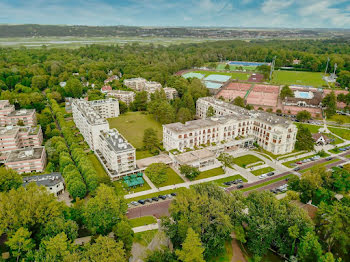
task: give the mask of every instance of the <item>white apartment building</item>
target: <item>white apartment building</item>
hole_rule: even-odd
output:
[[[123,101],[125,103],[129,106],[134,100],[135,98],[135,94],[133,91],[117,90],[110,90],[112,91],[107,91],[106,94],[108,97],[112,97],[118,99],[119,101]]]
[[[172,100],[176,98],[178,95],[178,93],[176,89],[174,88],[164,87],[166,88],[163,88],[164,91],[168,100]]]
[[[162,87],[163,86],[159,83],[154,81],[147,81],[146,79],[142,78],[131,78],[133,79],[128,79],[124,80],[124,85],[136,91],[145,91],[149,93],[150,94],[155,92],[156,91],[161,89]]]
[[[115,129],[110,129],[107,131],[101,131],[99,137],[99,141],[100,147],[96,152],[103,163],[107,168],[109,172],[113,177],[117,177],[122,175],[122,174],[136,169],[136,152],[134,147]]]
[[[253,141],[257,142],[262,148],[274,154],[285,154],[293,151],[296,139],[297,128],[292,122],[281,117],[269,113],[257,111],[250,111],[243,108],[232,105],[212,97],[205,97],[197,100],[197,116],[203,119],[185,122],[185,124],[179,123],[174,123],[163,126],[163,143],[166,150],[176,149],[182,152],[187,148],[194,148],[201,145],[219,144],[223,144],[228,147],[239,144],[240,141],[247,144],[247,138],[250,138],[249,144]],[[211,105],[215,112],[215,116],[210,118],[206,118],[208,109]]]
[[[23,185],[24,187],[28,185],[30,183],[35,183],[39,186],[44,186],[48,191],[56,196],[61,195],[64,191],[64,180],[60,172],[53,172],[55,173],[41,175],[33,176],[23,177]]]
[[[119,115],[119,104],[118,100],[111,98],[107,99],[91,101],[88,101],[88,102],[95,112],[96,112],[103,118],[107,118],[118,117]]]
[[[91,106],[91,102],[89,102],[83,99],[74,99],[72,103],[72,107],[73,119],[77,127],[92,150],[97,150],[99,145],[98,142],[99,135],[101,130],[109,130],[109,125],[106,119],[101,116],[100,114],[95,111],[94,107]]]

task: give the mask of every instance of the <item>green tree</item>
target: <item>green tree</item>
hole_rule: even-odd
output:
[[[308,232],[302,239],[298,248],[298,257],[300,261],[310,262],[319,261],[319,260],[322,255],[322,248],[320,244],[316,235],[312,232]]]
[[[153,251],[148,252],[146,259],[145,257],[145,262],[178,262],[178,260],[175,253],[171,252],[169,248],[163,247],[161,250],[157,249]]]
[[[311,119],[311,115],[309,111],[305,110],[301,110],[303,111],[299,111],[296,116],[296,119],[302,122],[304,122]]]
[[[66,93],[66,95],[71,97],[78,98],[82,96],[83,92],[83,87],[81,83],[78,79],[74,78],[70,78],[67,82],[65,87]]]
[[[178,121],[184,124],[184,123],[193,119],[192,114],[190,110],[190,109],[182,107],[181,107],[178,112],[177,115],[177,121]]]
[[[0,167],[0,192],[6,192],[12,189],[16,189],[20,187],[22,184],[23,183],[22,178],[15,170],[4,168],[6,167]]]
[[[38,88],[40,90],[44,90],[46,88],[47,82],[47,77],[43,75],[37,75],[39,76],[34,76],[32,79],[32,88],[35,89],[33,88]]]
[[[239,96],[238,96],[233,100],[233,104],[240,107],[245,107],[245,102],[243,98]]]
[[[324,111],[327,117],[329,118],[336,114],[337,104],[337,99],[335,94],[333,90],[332,92],[326,95],[322,101],[322,104],[325,109]]]
[[[135,96],[134,103],[133,101],[132,107],[134,111],[145,111],[147,109],[148,93],[145,91],[140,91],[142,92],[137,92]]]
[[[166,164],[162,163],[154,163],[150,165],[145,169],[145,173],[149,178],[155,185],[159,185],[167,181],[168,179],[167,170],[168,168]]]
[[[200,174],[200,172],[198,168],[188,165],[182,165],[181,167],[180,165],[180,170],[181,174],[188,178],[188,179],[193,180]]]
[[[228,64],[226,64],[224,69],[226,70],[230,70],[230,65]]]
[[[286,85],[284,86],[283,86],[280,92],[280,97],[283,101],[286,97],[294,97],[294,93],[290,88],[290,87]]]
[[[181,261],[186,262],[203,262],[205,261],[203,257],[204,248],[202,246],[199,236],[192,228],[188,228],[186,238],[183,244],[182,245],[182,249],[180,250],[176,250],[176,254]]]
[[[123,244],[121,241],[117,242],[113,239],[107,236],[99,236],[94,244],[89,244],[85,246],[83,254],[83,261],[91,261],[108,262],[112,261],[119,262],[125,262],[127,261],[124,249],[123,248]]]
[[[145,149],[151,152],[157,151],[159,146],[159,141],[156,130],[152,128],[148,128],[144,130],[143,140],[143,144]]]
[[[350,71],[345,71],[345,70],[340,72],[338,78],[337,77],[337,81],[343,89],[344,88],[345,88],[350,86]]]
[[[120,114],[122,114],[126,113],[129,109],[126,103],[120,100],[119,101],[119,108]]]
[[[312,135],[309,129],[308,128],[301,125],[298,126],[298,131],[297,131],[295,147],[298,150],[303,150],[312,151],[314,148],[314,141],[312,137]]]
[[[227,153],[221,153],[218,158],[218,159],[222,164],[225,170],[226,168],[227,167],[232,168],[232,166],[234,163],[234,157],[231,155]]]
[[[51,220],[47,223],[45,225],[41,231],[40,234],[41,238],[50,238],[55,236],[62,232],[64,232],[66,235],[68,239],[73,241],[77,238],[78,234],[78,230],[79,228],[76,222],[72,220],[66,220],[62,217],[58,217]]]
[[[215,112],[213,107],[211,106],[210,105],[206,113],[206,117],[209,117],[207,118],[214,116],[215,116]]]
[[[124,249],[125,249],[127,254],[130,254],[132,248],[134,237],[134,232],[128,222],[124,220],[123,220],[113,227],[113,232],[117,241],[121,241],[123,244]]]
[[[127,209],[127,205],[122,197],[116,195],[114,189],[103,184],[102,184],[97,188],[95,197],[90,199],[86,204],[83,209],[83,217],[84,223],[87,227],[90,230],[94,233],[102,234],[105,235],[112,231],[113,226],[117,224],[122,218],[125,214]]]
[[[29,232],[26,228],[20,227],[14,234],[10,236],[6,244],[10,249],[12,256],[16,257],[16,261],[19,261],[19,258],[27,253],[32,250],[35,246],[33,239],[31,239],[31,232]]]

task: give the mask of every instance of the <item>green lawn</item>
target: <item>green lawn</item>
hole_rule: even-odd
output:
[[[245,80],[245,81],[249,79],[250,75],[249,73],[241,72],[232,72],[228,73],[224,72],[210,71],[194,71],[194,73],[198,73],[202,74],[206,77],[213,74],[220,75],[226,75],[231,76],[232,80],[233,79]]]
[[[225,242],[225,251],[224,253],[216,257],[212,258],[210,258],[209,262],[231,262],[233,254],[232,244],[231,243],[231,239],[226,241]]]
[[[330,118],[326,120],[330,121],[334,121],[338,123],[338,122],[341,123],[350,123],[350,116],[342,115],[335,115]]]
[[[136,242],[146,247],[148,246],[155,236],[157,234],[158,230],[156,229],[157,230],[152,230],[136,233],[134,235],[134,242]]]
[[[329,130],[336,135],[337,135],[344,139],[349,140],[350,140],[350,129],[336,128],[332,127],[328,127]]]
[[[143,151],[142,151],[137,150],[136,153],[136,158],[137,160],[150,157],[154,156],[147,150]]]
[[[167,181],[161,184],[157,185],[158,188],[166,186],[171,185],[182,183],[185,181],[171,168],[169,166],[167,169],[167,173],[168,177]]]
[[[242,68],[248,71],[255,71],[256,67],[257,66],[242,66]],[[225,68],[226,64],[224,63],[220,63],[218,64],[216,69],[221,70],[225,70]],[[240,66],[236,65],[230,65],[230,70],[239,70]]]
[[[297,127],[301,126],[302,124],[302,126],[307,128],[309,129],[311,133],[318,133],[318,130],[322,127],[320,126],[314,125],[302,123],[295,123]]]
[[[154,120],[152,115],[139,112],[128,112],[119,116],[119,117],[108,119],[109,124],[111,128],[116,128],[134,147],[139,148],[143,148],[143,140],[144,130],[148,128],[152,128],[157,131],[157,135],[160,141],[162,140],[162,126],[158,121]]]
[[[340,159],[332,159],[332,160],[319,164],[313,166],[309,168],[301,170],[301,171],[298,172],[303,173],[304,173],[311,170],[312,168],[317,167],[322,167],[330,164],[333,163],[340,161]]]
[[[101,182],[105,180],[106,179],[110,179],[108,175],[102,165],[98,159],[95,154],[89,154],[88,156],[94,167],[98,175],[99,179]]]
[[[282,164],[288,167],[294,167],[290,165],[290,164],[298,162],[305,159],[310,158],[317,155],[318,154],[313,154],[315,155],[312,155],[305,157],[293,160],[286,162],[285,162]]]
[[[263,175],[261,174],[266,174],[266,173],[274,171],[275,170],[271,167],[264,167],[266,168],[258,169],[250,172],[256,176]]]
[[[237,179],[241,179],[245,182],[247,182],[247,180],[241,176],[239,175],[235,175],[231,176],[220,179],[215,180],[209,183],[214,183],[218,185],[218,186],[225,187],[229,187],[223,184],[225,182],[232,181]]]
[[[244,192],[256,189],[273,183],[283,180],[292,176],[296,176],[294,174],[291,174],[281,177],[271,180],[265,182],[254,186],[241,189],[242,192]]]
[[[261,159],[253,155],[248,155],[250,154],[235,158],[234,159],[234,163],[239,166],[245,168],[245,166],[251,164],[261,161],[264,162]]]
[[[135,193],[151,189],[150,185],[144,180],[144,185],[142,186],[138,186],[134,188],[128,188],[126,184],[121,180],[113,182],[116,188],[118,188],[122,187],[124,189],[125,193],[129,192],[133,192]]]
[[[271,81],[272,84],[287,85],[297,84],[298,85],[308,85],[317,87],[321,87],[327,83],[322,79],[323,74],[319,72],[313,72],[293,71],[274,71],[272,80]]]
[[[325,134],[328,138],[333,139],[335,139],[333,140],[335,141],[330,144],[336,145],[344,142],[345,141],[331,134],[328,134],[324,133],[324,136]]]
[[[198,180],[210,177],[221,175],[225,173],[223,169],[221,168],[223,167],[219,167],[217,168],[212,169],[205,171],[201,172],[195,179],[196,180]]]
[[[157,223],[157,221],[155,217],[151,216],[143,216],[145,217],[141,217],[132,219],[129,220],[131,227],[137,227],[152,224]]]

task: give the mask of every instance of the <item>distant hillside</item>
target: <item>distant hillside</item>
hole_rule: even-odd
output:
[[[54,25],[44,25],[29,24],[25,25],[0,25],[0,38],[11,37],[61,37],[65,36],[82,37],[105,37],[112,36],[135,37],[148,37],[152,36],[165,37],[188,37],[211,38],[315,38],[324,36],[331,37],[334,35],[338,35],[337,36],[348,33],[344,31],[335,33],[335,32],[327,30],[320,30],[284,29],[241,29],[219,28],[185,28],[181,27],[177,28],[158,27],[160,28],[150,27],[114,26],[76,26]]]

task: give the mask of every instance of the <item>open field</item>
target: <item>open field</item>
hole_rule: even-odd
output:
[[[153,224],[157,222],[156,218],[152,216],[143,216],[145,217],[134,218],[129,220],[131,227],[137,227],[146,225]]]
[[[264,168],[263,168],[252,171],[250,172],[253,174],[256,176],[257,176],[268,173],[269,172],[276,171],[271,167],[266,167]]]
[[[162,140],[162,126],[158,121],[154,120],[152,115],[139,112],[128,112],[123,114],[116,118],[107,119],[111,128],[117,128],[120,133],[136,148],[143,148],[143,141],[142,143],[143,138],[144,130],[148,128],[152,128],[157,131],[157,135],[160,141]]]
[[[290,85],[294,84],[299,85],[307,85],[316,87],[320,87],[326,84],[326,83],[322,78],[322,73],[318,72],[313,72],[293,71],[274,71],[273,76],[271,83],[276,84],[283,85],[281,84]]]
[[[350,140],[350,129],[346,129],[340,128],[329,127],[328,129],[333,133],[336,135],[337,135],[346,140]]]
[[[214,183],[218,185],[218,186],[225,187],[229,187],[223,184],[225,182],[232,181],[237,179],[241,179],[244,181],[242,182],[247,182],[247,180],[241,176],[239,175],[235,175],[231,176],[220,179],[215,180],[209,183]]]
[[[158,187],[162,187],[166,186],[171,185],[182,183],[185,181],[170,167],[167,168],[167,173],[168,179],[167,181],[159,185],[156,186]]]
[[[223,169],[221,168],[223,167],[219,167],[217,168],[212,169],[205,171],[201,172],[195,179],[196,180],[198,180],[210,177],[221,175],[225,173]]]
[[[251,164],[262,161],[263,162],[261,159],[253,155],[248,155],[250,154],[235,158],[234,158],[233,162],[237,165],[244,168],[248,165]]]
[[[137,160],[141,159],[146,158],[154,156],[147,150],[143,150],[141,151],[137,150],[136,153],[136,160]]]
[[[220,75],[226,75],[231,76],[232,79],[238,79],[243,81],[247,81],[250,75],[249,73],[239,72],[232,72],[228,73],[224,72],[210,71],[201,70],[203,71],[193,71],[194,73],[198,73],[202,74],[206,77],[213,74]]]
[[[295,124],[297,127],[302,126],[308,128],[312,134],[314,133],[318,133],[318,130],[322,127],[320,126],[314,125],[302,123],[295,123]]]
[[[329,121],[333,121],[341,123],[350,123],[350,116],[342,115],[336,115],[332,116],[333,117],[326,119]]]
[[[244,70],[249,71],[254,71],[256,68],[256,66],[242,66],[234,65],[230,65],[230,70],[238,70],[242,67]],[[224,70],[226,65],[226,63],[219,63],[216,68],[216,69],[220,70]]]
[[[101,182],[107,180],[105,179],[109,180],[110,179],[105,170],[100,162],[97,158],[95,154],[89,154],[88,156],[94,167],[98,175],[99,179]]]

